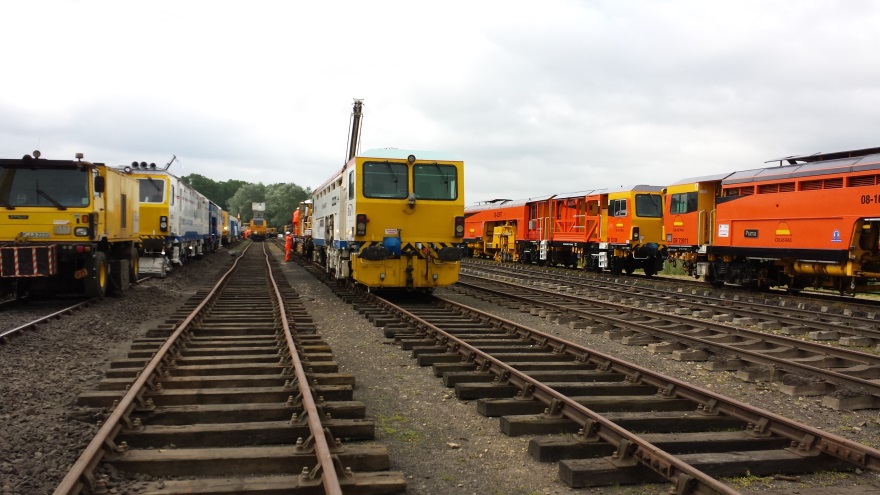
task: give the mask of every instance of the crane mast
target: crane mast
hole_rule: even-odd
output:
[[[346,163],[356,156],[359,143],[360,133],[362,122],[362,111],[363,99],[354,99],[353,109],[350,127],[350,133],[347,156],[345,162]]]

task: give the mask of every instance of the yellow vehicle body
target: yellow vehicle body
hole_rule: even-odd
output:
[[[312,227],[316,258],[324,260],[328,271],[338,279],[349,278],[358,283],[371,288],[431,289],[450,285],[458,281],[462,250],[459,246],[464,233],[464,165],[462,161],[449,158],[440,153],[394,149],[369,150],[351,159],[341,171],[313,193],[314,216]]]
[[[507,223],[503,225],[493,227],[491,235],[491,241],[485,244],[485,252],[492,255],[493,259],[497,261],[519,261],[517,249],[515,249],[516,235],[516,225]]]
[[[707,258],[706,249],[711,245],[717,197],[720,196],[722,179],[728,174],[683,180],[666,188],[664,211],[664,236],[668,249],[668,259],[675,264],[681,262],[686,274],[695,275],[698,262],[705,262]]]
[[[666,249],[663,234],[663,189],[657,186],[640,185],[634,187],[602,194],[601,213],[604,220],[601,224],[600,239],[600,249],[608,252],[607,266],[599,266],[610,269],[614,273],[626,272],[631,273],[636,269],[642,268],[649,277],[661,270],[666,256]]]
[[[56,292],[83,291],[92,296],[103,296],[107,291],[124,290],[137,273],[139,230],[138,184],[128,176],[100,163],[91,163],[80,160],[44,160],[35,152],[33,157],[0,160],[0,233],[0,294],[22,296],[33,290],[42,289]]]
[[[266,239],[267,233],[267,227],[265,219],[261,218],[253,218],[250,224],[250,238],[255,241],[262,241]]]

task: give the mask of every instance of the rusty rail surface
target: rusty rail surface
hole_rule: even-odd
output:
[[[73,311],[88,307],[96,300],[93,299],[89,299],[52,313],[11,329],[0,331],[0,344],[7,342],[9,339],[17,334],[34,327],[49,320],[59,318],[64,315],[72,313]]]
[[[287,317],[286,313],[283,309],[280,313],[282,328],[288,348],[304,409],[312,439],[314,443],[326,495],[341,495],[342,491],[337,470],[328,443],[329,431],[325,432],[312,394],[309,388],[309,380],[297,351],[300,346],[294,340]],[[273,274],[270,269],[269,274],[272,290],[276,299],[276,303],[280,308],[284,308],[284,299],[279,290]],[[271,263],[267,252],[266,257],[267,264]]]
[[[792,453],[803,456],[814,456],[822,452],[859,468],[880,471],[880,451],[811,427],[673,378],[668,377],[614,357],[463,305],[443,298],[437,298],[447,306],[491,327],[498,329],[538,348],[544,348],[553,353],[570,356],[573,362],[595,363],[598,369],[623,373],[630,383],[655,386],[660,396],[685,398],[698,404],[698,415],[727,415],[749,424],[748,433],[757,436],[777,435],[790,440]],[[415,334],[404,334],[403,338],[419,339],[461,356],[461,361],[473,365],[478,371],[495,375],[497,384],[510,384],[520,390],[518,398],[539,400],[546,406],[545,417],[565,417],[579,425],[578,437],[587,442],[599,439],[618,447],[610,462],[620,467],[626,467],[638,463],[659,474],[674,484],[678,494],[733,494],[738,492],[629,431],[617,425],[559,392],[474,346],[424,319],[386,300],[377,301],[386,311],[402,318],[415,328]]]
[[[373,421],[343,418],[363,418],[364,406],[350,401],[352,377],[337,373],[335,361],[309,362],[305,345],[327,349],[313,352],[329,354],[329,349],[316,335],[310,318],[300,310],[289,310],[287,298],[295,297],[298,305],[298,295],[281,289],[271,266],[268,243],[263,243],[264,269],[237,274],[246,249],[220,279],[180,322],[169,326],[170,337],[161,337],[162,343],[116,405],[101,428],[54,493],[58,495],[69,495],[106,493],[105,481],[96,474],[102,462],[159,463],[146,472],[162,471],[161,476],[186,476],[196,473],[160,463],[170,460],[196,457],[203,463],[256,461],[255,476],[249,468],[240,476],[209,466],[205,473],[210,477],[155,482],[150,493],[233,493],[296,490],[334,495],[368,493],[373,494],[396,493],[406,489],[402,473],[387,472],[389,461],[386,447],[378,445],[342,447],[330,432],[328,406],[344,415],[334,423],[345,432],[341,436],[372,439]],[[194,438],[185,440],[200,450],[182,451],[179,457],[170,457],[174,449],[158,449],[158,458],[146,450],[131,460],[124,439],[132,440],[144,432],[140,416],[158,421],[150,434],[159,437],[177,432],[177,423],[162,422],[163,415],[198,413],[204,406],[204,413],[259,415],[260,419],[252,419],[253,443],[224,445],[209,433],[235,431],[242,427],[219,419],[195,425]],[[161,385],[162,378],[172,382],[175,369],[186,384],[217,379],[223,383],[240,383],[221,365],[212,365],[215,354],[204,348],[223,348],[227,339],[235,357],[253,347],[261,349],[256,362],[247,357],[232,368],[259,367],[259,385],[215,385],[258,397],[242,404],[223,397],[194,406],[174,406],[180,398]],[[322,379],[311,368],[334,374],[332,385],[324,389],[342,398],[329,405],[311,386],[321,387]],[[109,403],[125,378],[105,380],[111,388],[88,394],[89,400]],[[221,312],[220,321],[210,313],[224,310],[221,295],[236,287],[225,300],[235,308],[235,322],[225,322],[230,309]],[[268,299],[248,288],[265,279]],[[182,366],[179,361],[190,348],[194,363]],[[342,465],[341,457],[359,469],[382,472],[356,472]],[[213,389],[193,388],[185,394],[210,394]],[[154,406],[152,397],[162,397],[171,407]],[[290,420],[271,419],[297,410]],[[306,432],[293,445],[294,430]],[[258,313],[257,303],[264,312],[270,307],[274,316]],[[239,307],[249,307],[253,310],[238,316]],[[272,397],[283,395],[288,401],[276,403]],[[299,327],[296,332],[288,315],[289,311]],[[197,374],[195,368],[209,368],[205,375]],[[210,360],[207,365],[199,366],[204,355]],[[207,331],[209,337],[199,338],[198,333]],[[268,339],[271,354],[265,354]],[[254,391],[234,387],[255,387]],[[262,445],[270,437],[277,440]]]
[[[553,301],[537,301],[514,292],[505,292],[501,288],[506,286],[516,290],[527,289],[535,294],[551,297],[557,301],[561,300],[607,308],[633,315],[701,328],[716,332],[797,350],[801,352],[838,359],[858,365],[875,367],[880,365],[880,356],[868,353],[775,335],[692,318],[640,309],[603,301],[505,282],[485,279],[469,275],[462,278],[472,277],[492,283],[491,288],[466,283],[463,279],[458,285],[462,287],[470,287],[553,309],[562,313],[633,330],[659,338],[682,342],[693,348],[712,350],[739,357],[742,361],[771,367],[784,372],[823,378],[828,385],[835,384],[862,390],[876,399],[865,399],[860,402],[880,404],[880,384],[858,376],[800,362],[790,357],[775,357],[772,352],[762,352],[716,341],[677,329],[669,329],[655,322],[648,324],[593,312],[588,308],[580,309]]]
[[[83,492],[84,487],[88,486],[90,491],[94,492],[97,482],[93,476],[93,471],[102,460],[106,449],[117,451],[118,447],[113,440],[121,429],[123,423],[131,423],[129,417],[137,405],[146,407],[144,395],[148,389],[154,388],[153,382],[162,375],[160,371],[163,363],[167,362],[172,350],[176,349],[180,338],[234,272],[242,258],[238,257],[231,268],[217,281],[203,301],[176,327],[171,336],[159,349],[122,398],[83,453],[56,489],[54,495],[76,495]]]

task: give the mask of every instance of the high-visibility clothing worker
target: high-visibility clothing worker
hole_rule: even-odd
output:
[[[285,262],[291,262],[291,254],[293,243],[292,234],[289,232],[287,232],[285,244]]]

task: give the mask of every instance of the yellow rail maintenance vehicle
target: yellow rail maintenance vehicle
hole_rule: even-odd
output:
[[[250,226],[251,233],[250,234],[250,240],[257,242],[261,242],[265,240],[267,235],[267,223],[265,217],[265,202],[254,202],[252,205],[253,217]]]
[[[81,153],[76,153],[76,160],[41,160],[39,150],[20,159],[0,159],[0,298],[22,297],[39,292],[58,293],[82,292],[92,297],[103,297],[106,293],[125,290],[138,273],[139,210],[137,181],[103,164],[84,161]]]
[[[369,150],[351,159],[342,169],[313,193],[314,212],[312,221],[315,256],[337,280],[349,279],[370,288],[383,289],[395,288],[428,291],[453,284],[458,281],[462,251],[460,246],[464,232],[464,163],[443,153],[394,149]]]

